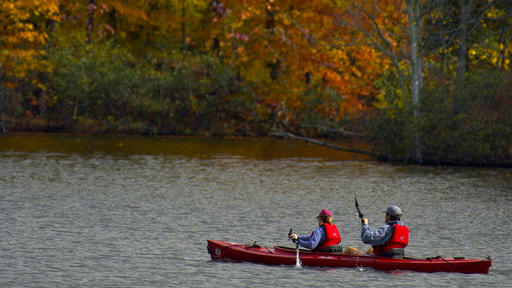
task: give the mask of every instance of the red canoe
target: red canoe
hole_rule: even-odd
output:
[[[407,270],[423,272],[448,272],[471,273],[488,273],[489,267],[493,265],[491,259],[442,258],[443,257],[420,259],[407,257],[403,259],[396,259],[372,256],[361,256],[345,255],[337,253],[330,253],[314,252],[300,249],[300,259],[303,266],[338,267],[347,267],[351,268],[368,267],[380,270]],[[213,260],[218,260],[225,259],[275,265],[296,265],[296,249],[277,246],[272,248],[256,245],[246,245],[214,240],[208,240],[208,250]]]

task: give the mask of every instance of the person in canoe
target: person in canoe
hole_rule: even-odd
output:
[[[309,235],[303,235],[291,234],[290,239],[298,241],[298,244],[302,247],[309,249],[313,251],[324,252],[328,252],[343,253],[343,249],[341,245],[337,245],[341,242],[341,236],[337,227],[335,224],[332,224],[333,216],[332,212],[327,209],[322,209],[317,217],[318,223],[318,227]],[[349,246],[347,253],[348,254],[352,252],[351,248],[352,249],[356,249]]]
[[[379,256],[397,258],[403,258],[405,253],[405,248],[408,243],[409,230],[400,219],[402,215],[402,211],[398,206],[392,205],[385,210],[385,224],[374,231],[369,227],[367,218],[362,218],[361,238],[363,243],[373,245],[367,252],[367,254],[373,254]]]

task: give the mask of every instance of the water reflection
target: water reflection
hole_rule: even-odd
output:
[[[172,155],[196,158],[210,158],[216,155],[223,159],[226,155],[237,157],[265,160],[288,158],[304,158],[323,159],[332,161],[343,160],[371,160],[369,156],[333,150],[325,147],[315,146],[291,140],[283,140],[272,138],[230,138],[226,139],[216,138],[157,137],[129,136],[84,136],[62,135],[30,134],[13,134],[0,136],[0,151],[59,153],[77,153],[83,155],[94,153],[103,153],[109,155]],[[361,147],[361,143],[343,142],[343,146],[350,147],[356,146]]]

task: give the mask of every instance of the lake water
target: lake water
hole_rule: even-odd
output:
[[[512,286],[512,169],[452,167],[425,167],[380,163],[367,158],[293,141],[274,139],[223,139],[134,137],[87,137],[83,136],[14,134],[0,137],[0,287],[378,287],[499,287]],[[469,258],[493,258],[493,264],[488,275],[471,275],[452,273],[384,272],[375,270],[302,268],[211,261],[206,248],[206,239],[214,239],[249,244],[293,246],[286,238],[289,228],[300,234],[309,234],[316,225],[315,217],[322,208],[333,210],[335,223],[341,227],[342,245],[366,249],[359,238],[360,227],[353,196],[358,198],[362,211],[370,220],[373,229],[384,223],[382,210],[391,204],[399,205],[404,213],[403,219],[412,231],[406,255],[419,257],[446,256],[463,256]]]

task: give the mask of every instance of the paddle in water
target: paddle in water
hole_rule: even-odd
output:
[[[292,239],[292,240],[296,245],[296,268],[301,268],[302,266],[299,255],[299,244],[298,239]],[[288,234],[288,235],[289,240],[292,233],[292,229],[291,227]]]
[[[355,199],[355,206],[358,212],[358,215],[361,220],[361,223],[363,223],[364,214],[360,211],[359,205],[356,197],[354,197]]]

